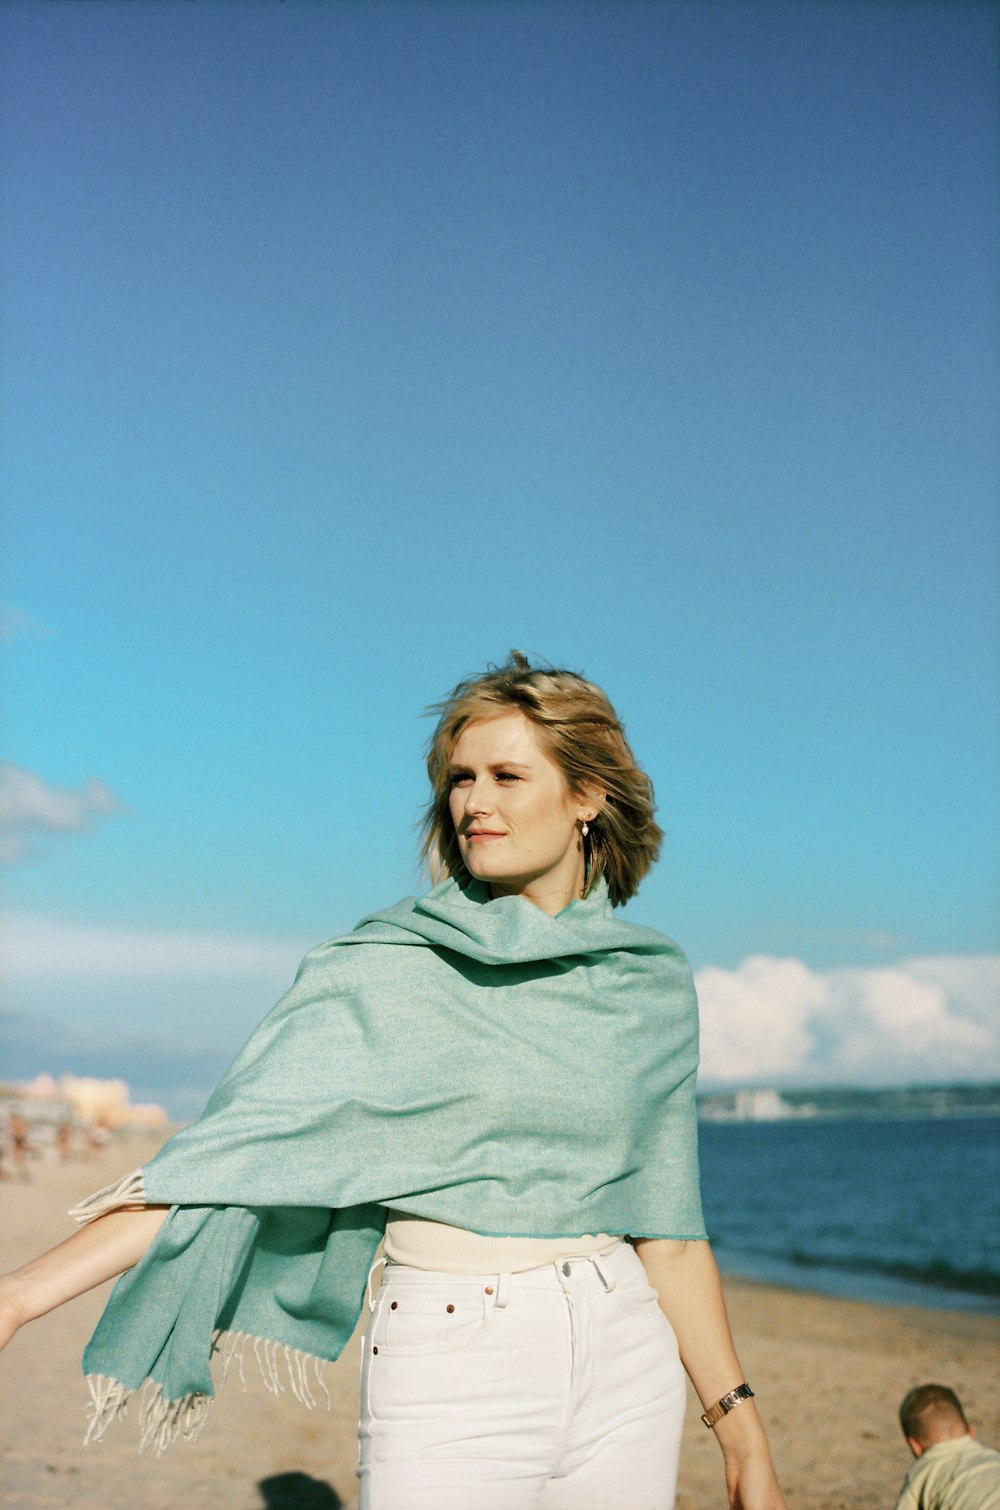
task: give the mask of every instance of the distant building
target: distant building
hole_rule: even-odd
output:
[[[789,1102],[775,1088],[742,1088],[735,1091],[703,1095],[699,1102],[699,1115],[707,1121],[769,1122],[815,1115],[815,1107],[810,1104],[799,1105]]]
[[[160,1130],[167,1126],[167,1114],[163,1107],[155,1104],[132,1104],[127,1083],[119,1079],[108,1080],[64,1074],[57,1080],[49,1073],[40,1073],[33,1080],[4,1088],[3,1099],[9,1102],[16,1100],[22,1107],[25,1115],[32,1121],[59,1121],[69,1113],[75,1122],[84,1127],[100,1126],[109,1130],[126,1129]]]

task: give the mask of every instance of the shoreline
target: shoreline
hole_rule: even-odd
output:
[[[732,1281],[882,1306],[911,1307],[937,1312],[955,1312],[988,1318],[1000,1317],[1000,1296],[959,1288],[949,1288],[910,1278],[871,1270],[855,1270],[816,1263],[807,1264],[757,1255],[747,1257],[712,1244],[720,1271],[727,1282]]]
[[[79,1359],[111,1286],[104,1286],[23,1329],[0,1359],[0,1437],[4,1454],[5,1502],[22,1510],[62,1510],[71,1501],[83,1510],[132,1510],[140,1498],[146,1510],[173,1510],[183,1501],[207,1510],[290,1510],[293,1505],[354,1510],[359,1333],[325,1374],[333,1405],[308,1412],[288,1395],[274,1400],[250,1369],[245,1393],[233,1378],[218,1397],[200,1442],[177,1445],[162,1457],[138,1453],[135,1410],[94,1447],[82,1447],[87,1394]],[[960,1310],[880,1304],[731,1276],[726,1281],[727,1300],[742,1363],[755,1390],[790,1510],[862,1510],[893,1504],[910,1458],[895,1420],[899,1401],[911,1385],[933,1379],[956,1388],[982,1441],[1000,1447],[1000,1403],[995,1394],[995,1358],[1000,1347],[1000,1318]],[[1,1182],[0,1269],[5,1270],[71,1234],[68,1206],[150,1156],[160,1141],[133,1139],[84,1162],[39,1165],[31,1183]],[[690,1391],[676,1510],[711,1510],[724,1503],[721,1457],[714,1437],[699,1421],[700,1407]]]

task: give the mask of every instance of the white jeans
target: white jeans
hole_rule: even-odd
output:
[[[389,1264],[385,1271],[363,1346],[360,1436],[361,1510],[615,1510],[669,1510],[673,1508],[686,1390],[674,1335],[631,1245],[623,1244],[596,1258],[576,1258],[511,1275],[453,1276]]]

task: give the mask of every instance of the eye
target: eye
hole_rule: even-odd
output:
[[[521,779],[519,776],[510,772],[497,772],[495,777],[496,781],[513,783]]]
[[[461,785],[466,784],[471,780],[469,773],[458,771],[451,774],[449,778],[449,787],[454,788]]]

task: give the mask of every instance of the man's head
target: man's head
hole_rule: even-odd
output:
[[[928,1448],[939,1442],[973,1434],[966,1419],[962,1405],[954,1391],[946,1386],[929,1383],[911,1389],[902,1402],[899,1413],[902,1431],[915,1457],[919,1457]]]

